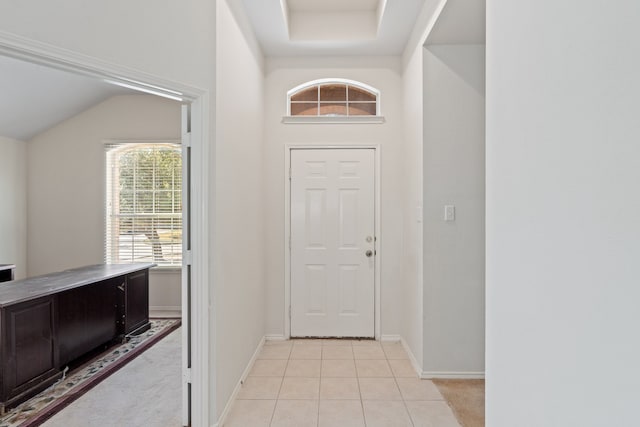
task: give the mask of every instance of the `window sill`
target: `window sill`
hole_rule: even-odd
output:
[[[384,116],[284,116],[282,119],[282,123],[287,124],[381,124],[386,122]]]

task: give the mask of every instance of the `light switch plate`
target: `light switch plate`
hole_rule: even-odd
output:
[[[447,221],[455,221],[455,206],[453,205],[445,205],[444,208],[444,220]]]

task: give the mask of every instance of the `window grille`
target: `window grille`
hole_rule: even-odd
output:
[[[379,91],[372,87],[359,82],[341,79],[323,79],[308,82],[290,90],[287,97],[287,115],[292,116],[348,117],[359,116],[380,116],[379,101]]]

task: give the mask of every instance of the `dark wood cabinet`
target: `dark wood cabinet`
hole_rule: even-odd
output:
[[[0,355],[2,359],[2,390],[3,400],[8,405],[20,400],[31,390],[40,386],[45,388],[56,380],[58,372],[58,360],[55,342],[56,330],[54,297],[46,297],[12,306],[4,310],[1,320],[1,333],[2,343]]]
[[[140,272],[128,275],[126,277],[125,291],[123,292],[125,300],[123,306],[126,310],[124,314],[124,334],[138,333],[149,328],[149,307],[148,270]]]
[[[117,285],[124,282],[124,278],[103,281],[57,294],[58,332],[58,346],[60,354],[60,362],[63,366],[76,359],[93,349],[114,339],[118,335]]]
[[[155,264],[136,264],[132,265],[102,265],[86,267],[18,281],[9,282],[0,287],[0,413],[38,393],[62,376],[62,371],[68,364],[101,346],[121,340],[127,335],[144,331],[150,327],[148,315],[148,270]]]

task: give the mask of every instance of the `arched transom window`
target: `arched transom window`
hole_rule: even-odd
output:
[[[380,116],[379,91],[372,87],[359,82],[342,79],[322,79],[305,83],[290,90],[287,95],[288,102],[287,115],[292,116],[344,117],[357,116]]]

